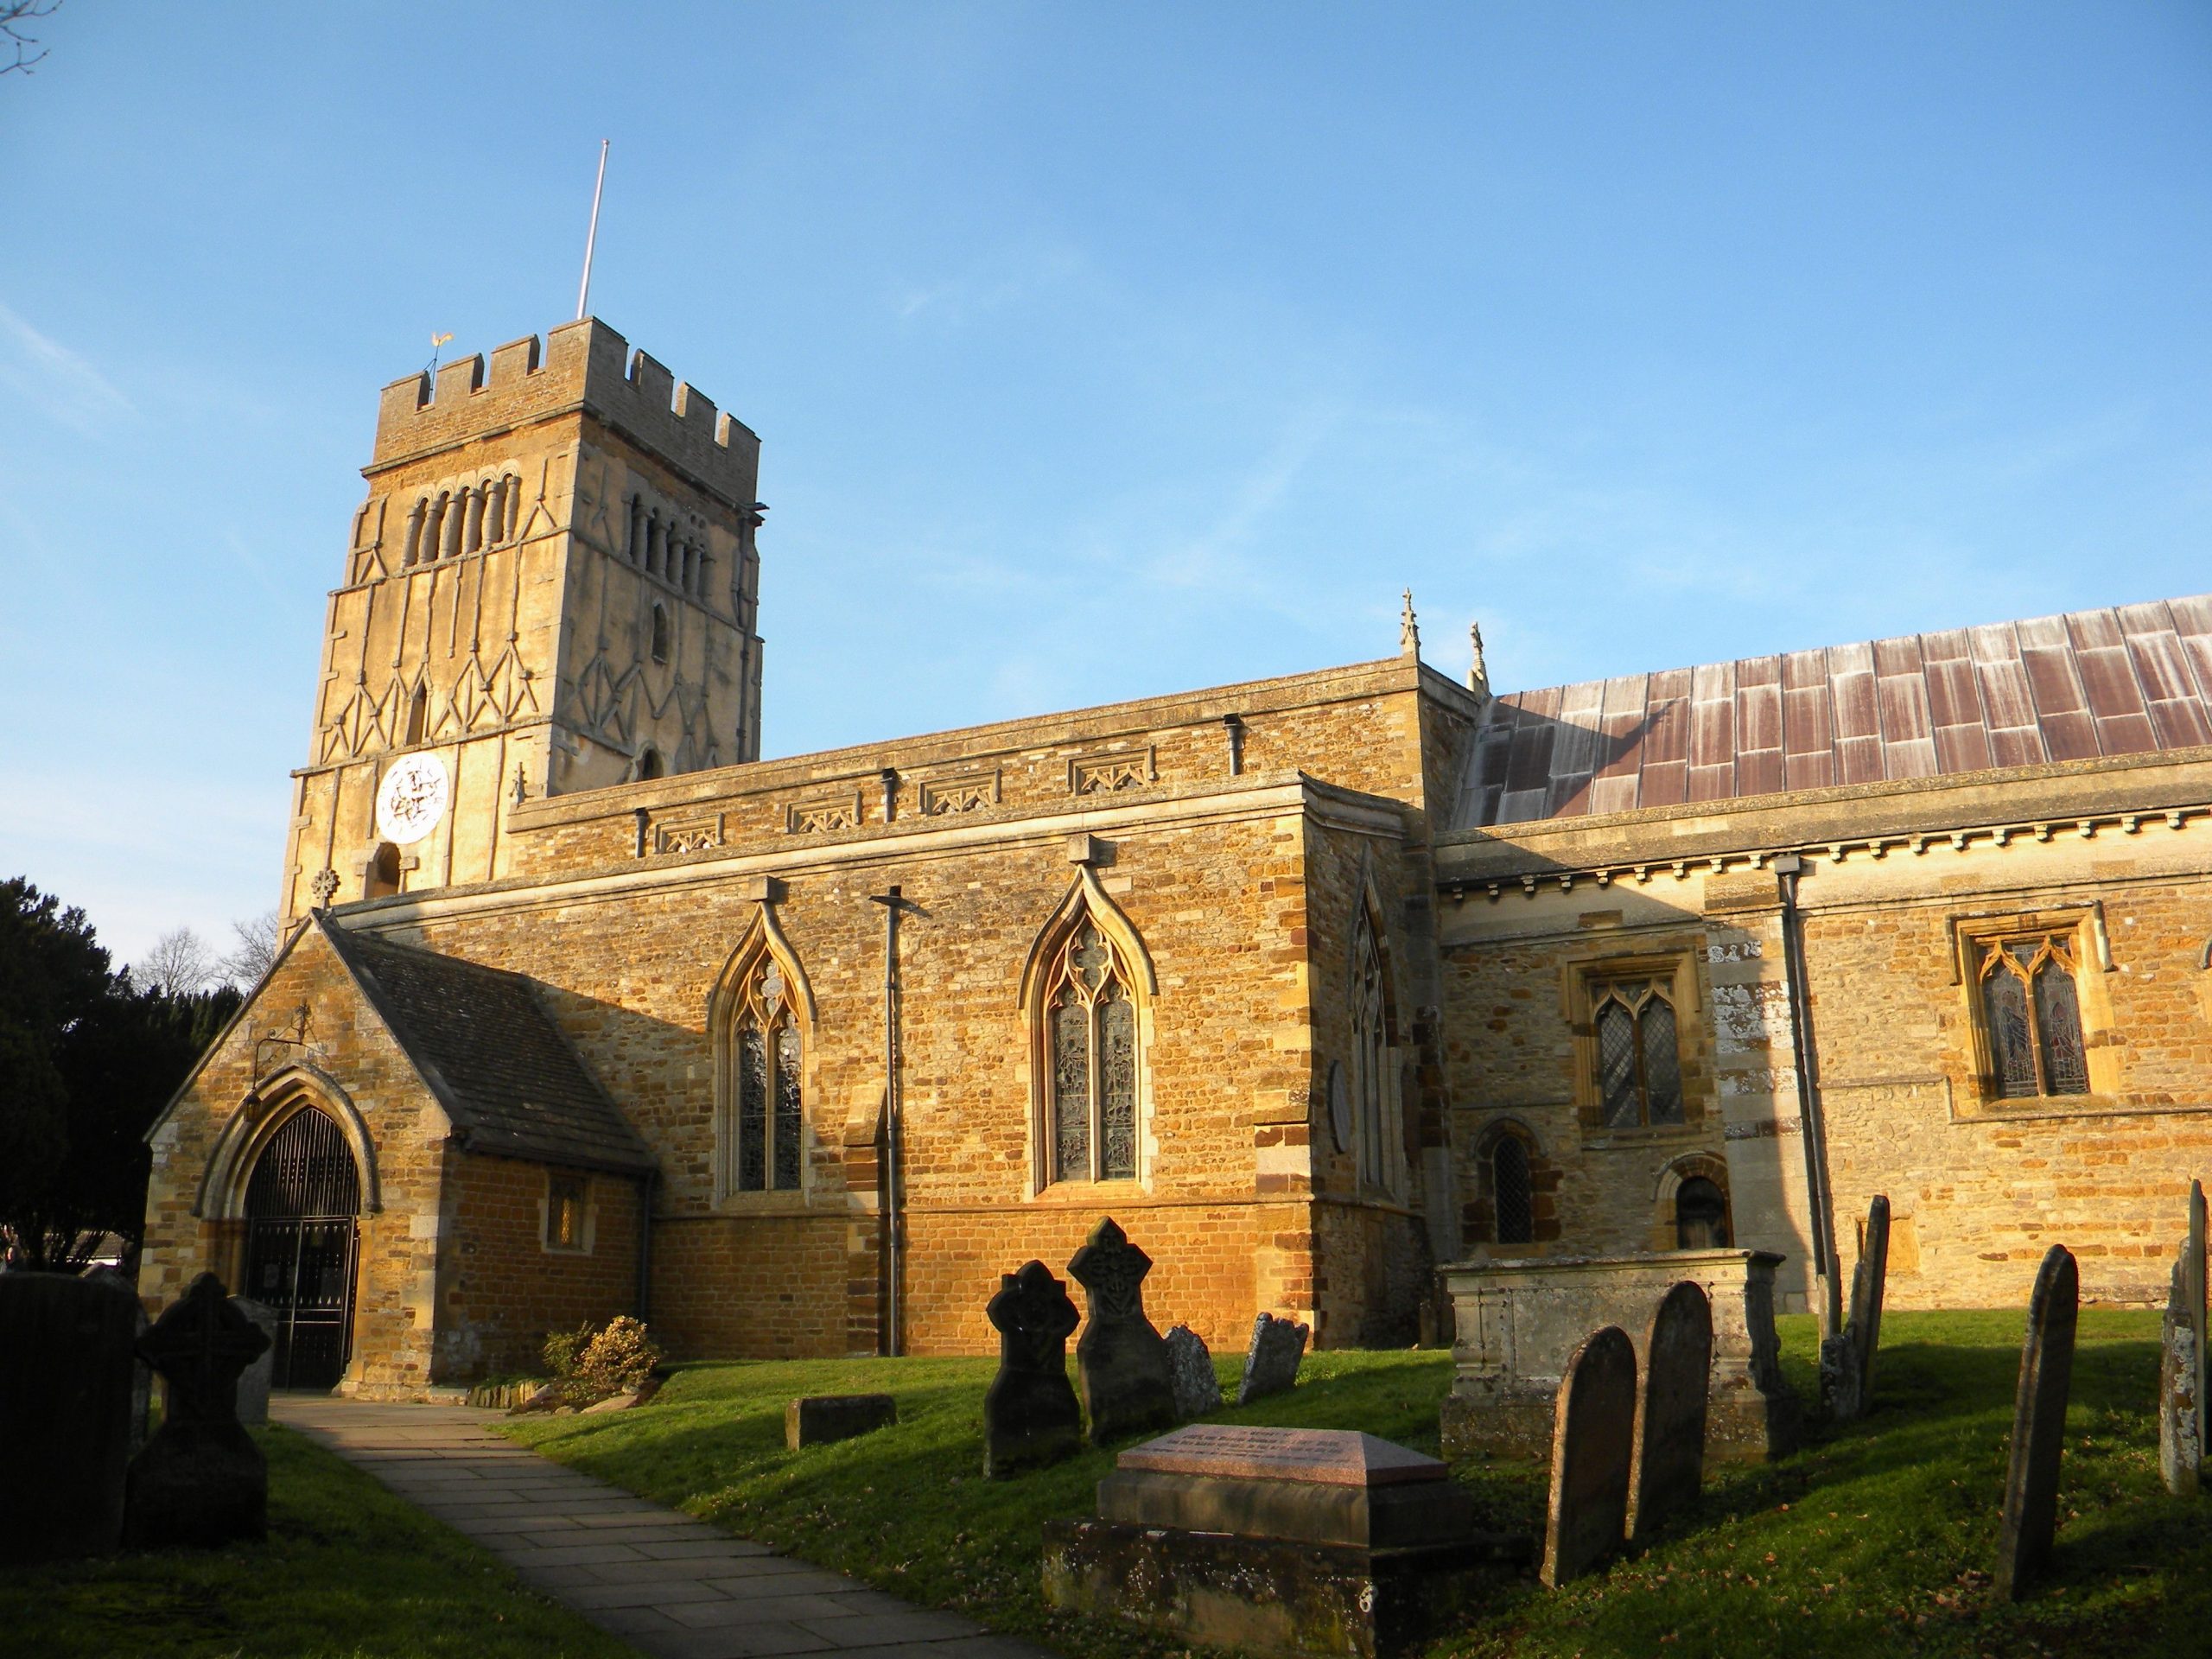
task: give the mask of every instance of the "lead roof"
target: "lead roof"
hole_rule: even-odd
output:
[[[2201,595],[1586,682],[1498,696],[1484,709],[1453,821],[1459,830],[2184,748],[2212,743],[2212,595]]]

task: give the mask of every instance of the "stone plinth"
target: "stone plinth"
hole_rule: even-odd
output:
[[[1126,1451],[1099,1490],[1099,1520],[1046,1523],[1044,1572],[1045,1597],[1058,1607],[1136,1622],[1191,1642],[1257,1652],[1379,1658],[1425,1643],[1471,1605],[1487,1565],[1526,1559],[1528,1540],[1480,1539],[1474,1534],[1472,1502],[1438,1461],[1363,1433],[1198,1425]]]
[[[788,1402],[785,1421],[787,1447],[791,1450],[855,1438],[897,1421],[896,1399],[887,1392],[858,1395],[801,1397]]]
[[[117,1548],[124,1527],[126,1463],[130,1452],[134,1340],[141,1319],[137,1300],[124,1281],[105,1271],[83,1276],[12,1270],[0,1276],[0,1562],[101,1555]]]
[[[1802,1407],[1781,1376],[1773,1319],[1773,1276],[1783,1258],[1770,1252],[1728,1249],[1598,1257],[1508,1260],[1454,1263],[1440,1270],[1454,1302],[1456,1378],[1441,1414],[1443,1447],[1448,1458],[1484,1454],[1548,1458],[1559,1388],[1568,1358],[1592,1330],[1615,1324],[1631,1335],[1640,1373],[1650,1364],[1645,1348],[1658,1305],[1676,1282],[1691,1281],[1706,1292],[1713,1313],[1713,1346],[1705,1447],[1707,1458],[1758,1461],[1794,1448],[1802,1429]]]

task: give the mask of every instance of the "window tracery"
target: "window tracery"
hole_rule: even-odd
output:
[[[1135,980],[1121,951],[1085,909],[1059,943],[1043,982],[1042,1024],[1049,1078],[1046,1111],[1052,1181],[1133,1179],[1137,1174],[1138,1027]]]
[[[725,994],[722,1038],[729,1057],[717,1135],[717,1190],[721,1194],[799,1191],[804,1182],[804,1039],[801,1029],[801,998],[779,960],[765,948],[757,950]]]
[[[2076,979],[2077,964],[2071,929],[1980,939],[1977,976],[1991,1067],[1990,1087],[2000,1097],[2018,1097],[2088,1094],[2089,1079]]]
[[[1601,982],[1592,985],[1599,1102],[1602,1122],[1607,1128],[1630,1128],[1683,1123],[1684,1101],[1676,1014],[1663,979],[1652,977]]]
[[[1389,1156],[1392,1077],[1384,968],[1370,912],[1365,903],[1356,906],[1351,944],[1351,1057],[1349,1081],[1355,1121],[1357,1174],[1363,1185],[1389,1187],[1393,1172]]]

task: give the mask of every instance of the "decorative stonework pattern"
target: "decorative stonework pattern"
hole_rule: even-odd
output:
[[[945,816],[967,812],[998,804],[1001,798],[1000,773],[993,771],[923,781],[920,790],[921,813],[925,817]]]
[[[711,817],[658,823],[653,826],[653,851],[658,854],[694,854],[711,850],[723,845],[723,825],[720,814]]]
[[[787,807],[786,829],[790,834],[807,834],[855,829],[861,824],[861,805],[858,793],[820,800],[793,803]]]
[[[1076,795],[1108,793],[1141,786],[1155,779],[1154,751],[1148,747],[1141,751],[1072,760],[1070,763],[1070,792]]]

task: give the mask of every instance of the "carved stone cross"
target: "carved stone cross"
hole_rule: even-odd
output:
[[[137,1342],[138,1353],[168,1382],[167,1416],[181,1427],[236,1422],[236,1389],[240,1374],[270,1345],[269,1338],[250,1317],[233,1306],[224,1286],[213,1273],[203,1273],[194,1280],[183,1298],[171,1306]]]
[[[1172,1372],[1165,1340],[1145,1314],[1142,1286],[1153,1262],[1110,1217],[1102,1220],[1069,1262],[1070,1275],[1084,1285],[1088,1297],[1088,1320],[1077,1351],[1078,1374],[1092,1444],[1101,1444],[1122,1433],[1173,1424],[1175,1419]]]
[[[1109,1217],[1102,1221],[1069,1262],[1069,1272],[1086,1290],[1091,1319],[1143,1319],[1142,1283],[1154,1264],[1147,1253],[1129,1242],[1124,1230]]]
[[[1001,1336],[1001,1364],[1007,1371],[1065,1373],[1065,1345],[1081,1319],[1063,1284],[1040,1262],[1033,1260],[1014,1274],[1001,1276],[1001,1287],[987,1305],[987,1316]]]

